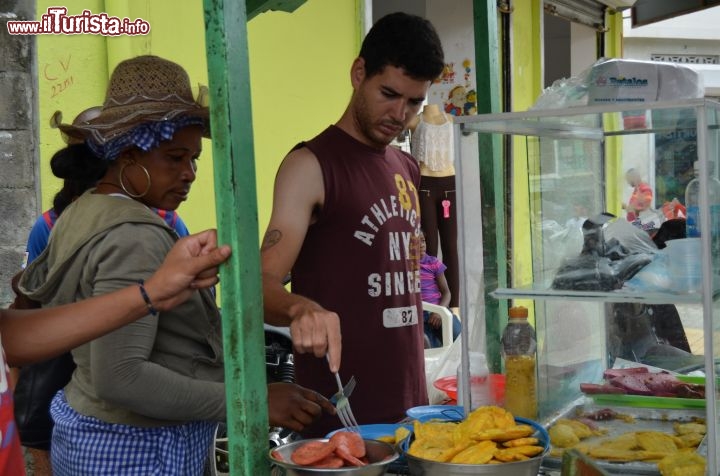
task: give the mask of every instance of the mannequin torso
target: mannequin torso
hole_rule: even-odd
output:
[[[427,125],[434,126],[441,126],[447,123],[452,123],[452,116],[443,112],[437,104],[428,104],[424,106],[422,113],[414,118],[408,127],[414,134],[421,121]],[[445,177],[455,175],[455,170],[452,164],[439,170],[433,170],[426,165],[424,161],[419,160],[421,175],[432,177]],[[452,157],[449,158],[452,162]]]

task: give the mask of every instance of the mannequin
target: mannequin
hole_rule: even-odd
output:
[[[421,174],[420,191],[421,225],[426,235],[427,254],[438,256],[438,247],[442,252],[441,260],[448,267],[445,274],[451,293],[450,308],[457,312],[459,297],[459,286],[455,184],[453,123],[452,116],[443,112],[438,104],[429,104],[424,107],[422,112],[412,120],[409,126],[411,133],[411,153],[419,162]]]

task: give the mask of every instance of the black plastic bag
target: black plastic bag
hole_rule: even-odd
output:
[[[611,221],[615,217],[607,212],[590,218],[583,225],[583,248],[579,256],[565,259],[556,274],[552,284],[553,289],[597,291],[609,291],[620,289],[627,280],[652,261],[657,249],[646,233],[623,221]]]

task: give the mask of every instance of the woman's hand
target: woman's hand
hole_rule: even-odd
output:
[[[315,391],[290,383],[274,383],[268,385],[268,400],[269,422],[271,426],[278,426],[295,431],[301,431],[319,417],[323,410],[330,414],[335,414],[335,408],[327,399]]]

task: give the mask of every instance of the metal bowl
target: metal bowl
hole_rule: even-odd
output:
[[[453,476],[476,475],[509,476],[537,476],[541,466],[543,458],[549,451],[549,437],[546,430],[538,423],[532,420],[516,417],[515,419],[517,423],[530,425],[536,430],[534,435],[539,439],[544,450],[541,454],[527,460],[497,464],[468,464],[446,463],[419,458],[405,452],[404,456],[407,460],[410,476]],[[404,449],[410,446],[409,440]]]
[[[544,453],[543,454],[527,460],[515,462],[511,462],[499,464],[462,464],[444,463],[418,458],[409,454],[405,454],[408,464],[410,476],[453,476],[476,475],[509,476],[538,476]]]
[[[390,464],[399,458],[399,455],[393,446],[376,440],[364,439],[366,447],[366,456],[369,462],[365,467],[346,467],[334,469],[325,469],[302,466],[292,463],[291,456],[295,449],[304,444],[311,441],[328,441],[327,437],[301,440],[286,444],[271,450],[268,455],[271,462],[274,466],[282,471],[276,474],[291,476],[305,476],[322,475],[343,476],[347,475],[354,476],[380,476],[385,474]],[[282,460],[275,456],[279,454]]]

